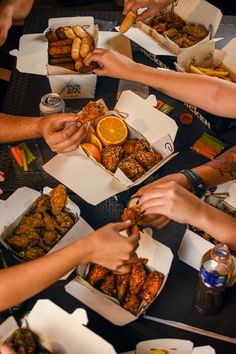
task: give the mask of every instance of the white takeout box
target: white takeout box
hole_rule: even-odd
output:
[[[40,342],[46,349],[50,350],[54,353],[67,354],[95,354],[115,354],[116,352],[112,345],[86,327],[88,320],[87,315],[85,310],[81,308],[76,309],[71,315],[49,300],[43,299],[45,300],[38,300],[33,308],[26,318],[26,322],[29,328],[39,336]],[[0,343],[2,343],[11,336],[18,327],[17,323],[13,317],[9,317],[0,327]]]
[[[78,276],[65,286],[66,291],[101,315],[114,324],[121,326],[129,323],[137,319],[151,304],[151,303],[136,316],[123,308],[100,291],[92,287],[83,277],[85,275],[86,265],[78,266]],[[147,266],[148,266],[164,274],[164,278],[162,286],[157,295],[159,295],[167,279],[170,269],[173,257],[173,255],[169,247],[166,246],[152,238],[152,236],[145,232],[142,232],[141,235],[139,245],[137,252],[138,257],[143,257],[148,258]]]
[[[189,66],[194,65],[206,68],[211,68],[212,65],[217,67],[219,65],[228,71],[232,79],[232,80],[236,82],[236,65],[235,61],[236,45],[236,38],[234,38],[221,50],[215,50],[215,41],[210,41],[205,43],[201,43],[197,46],[195,46],[180,54],[177,57],[176,70],[183,72],[189,72]]]
[[[41,194],[41,193],[35,190],[31,189],[27,187],[23,187],[16,190],[6,201],[2,201],[0,205],[0,241],[6,248],[11,249],[9,245],[4,242],[4,238],[12,232],[12,227],[22,216],[26,210]],[[78,220],[72,227],[61,239],[48,253],[55,251],[75,242],[82,237],[94,231],[80,216],[80,210],[78,206],[69,199],[66,206],[72,213],[78,215]],[[44,194],[47,194],[52,190],[46,186],[43,191]]]
[[[175,13],[183,19],[188,21],[191,23],[195,23],[204,25],[211,33],[204,39],[201,41],[206,41],[214,37],[220,23],[222,16],[222,14],[220,10],[206,1],[202,0],[189,0],[185,2],[179,1],[177,6],[174,9]],[[173,56],[177,55],[181,52],[186,50],[189,48],[181,48],[174,43],[170,40],[159,34],[143,22],[131,27],[124,35],[145,49],[150,53],[154,55],[166,55]],[[119,31],[119,26],[115,28]],[[167,10],[170,11],[170,5]],[[151,31],[152,35],[149,34]],[[194,45],[197,46],[198,44]]]
[[[214,247],[214,244],[206,240],[202,237],[188,228],[187,228],[182,240],[180,246],[178,250],[178,255],[179,259],[194,268],[194,269],[199,270],[200,266],[201,259],[205,252]],[[236,209],[236,182],[228,182],[218,186],[215,193],[228,193],[229,195],[224,201],[232,207]]]
[[[24,35],[20,38],[19,49],[11,51],[11,54],[17,57],[16,67],[20,72],[47,76],[49,80],[52,92],[60,94],[61,97],[65,99],[74,98],[85,98],[94,97],[97,79],[96,75],[92,73],[88,74],[79,74],[73,71],[57,66],[48,65],[48,42],[43,33],[36,33],[34,34],[28,34]],[[73,26],[78,24],[82,26],[86,25],[86,30],[93,35],[98,47],[114,49],[131,58],[132,58],[132,54],[129,40],[120,34],[115,33],[117,32],[100,31],[97,39],[96,40],[97,34],[93,17],[66,17],[62,18],[50,18],[47,26],[55,29],[60,26]]]
[[[174,120],[155,108],[156,102],[155,96],[149,96],[147,100],[140,97],[130,91],[124,91],[121,95],[116,105],[114,110],[123,114],[127,115],[126,122],[130,126],[142,134],[151,145],[155,149],[162,154],[163,158],[160,163],[156,165],[135,182],[130,181],[118,168],[115,174],[109,172],[94,160],[87,156],[81,147],[71,153],[58,154],[47,163],[43,167],[48,173],[60,181],[88,202],[95,205],[112,196],[142,182],[155,171],[158,169],[174,156],[174,147],[173,142],[178,129]]]

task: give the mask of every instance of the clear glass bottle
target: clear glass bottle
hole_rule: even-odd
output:
[[[208,251],[203,255],[200,266],[199,276],[199,280],[195,291],[194,298],[194,305],[197,310],[201,313],[207,315],[212,315],[218,312],[222,308],[223,304],[226,286],[232,285],[232,274],[234,274],[235,267],[235,263],[229,249],[227,245],[220,243],[213,248]]]

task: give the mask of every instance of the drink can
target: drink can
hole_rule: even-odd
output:
[[[39,105],[40,113],[42,116],[50,114],[64,113],[65,111],[65,103],[63,99],[56,93],[50,93],[46,94],[42,97]]]

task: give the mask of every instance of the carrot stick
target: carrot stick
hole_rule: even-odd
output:
[[[20,167],[23,167],[23,162],[22,158],[19,154],[19,153],[16,148],[17,147],[13,146],[10,148],[10,150],[14,158]]]

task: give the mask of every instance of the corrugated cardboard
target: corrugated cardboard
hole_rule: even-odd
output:
[[[78,267],[78,277],[73,280],[65,286],[66,291],[85,304],[90,307],[115,325],[125,325],[137,319],[147,308],[150,304],[136,316],[123,308],[117,303],[113,301],[102,293],[91,286],[87,281],[83,279],[87,265],[81,267]],[[157,295],[158,296],[164,285],[167,279],[170,269],[173,257],[171,250],[166,246],[155,240],[145,232],[142,232],[139,245],[137,252],[138,257],[143,257],[148,258],[147,266],[149,266],[164,274],[164,280],[161,288]]]
[[[47,172],[60,181],[88,202],[95,205],[116,194],[142,182],[149,176],[174,156],[174,147],[173,142],[178,129],[175,121],[155,108],[156,100],[155,96],[151,96],[146,100],[129,91],[124,91],[120,97],[114,110],[122,115],[128,116],[125,120],[127,124],[142,134],[153,147],[162,154],[163,160],[147,172],[134,183],[127,178],[119,169],[113,174],[108,171],[100,164],[86,155],[86,154],[80,146],[76,151],[70,153],[58,154],[47,163],[43,167]]]
[[[71,98],[81,98],[94,97],[97,79],[96,74],[78,74],[73,71],[56,66],[48,65],[48,42],[43,33],[38,33],[34,34],[28,34],[24,35],[20,38],[19,49],[11,51],[11,54],[16,56],[17,58],[16,68],[21,72],[48,76],[52,92],[60,94],[62,98],[68,99]],[[113,32],[100,31],[98,34],[93,17],[66,17],[64,18],[53,18],[49,19],[48,26],[55,29],[60,26],[76,25],[79,24],[82,26],[86,25],[86,30],[93,36],[98,47],[115,49],[125,55],[131,58],[132,54],[129,40],[120,34]]]
[[[222,16],[222,14],[220,10],[206,1],[202,0],[188,0],[187,2],[179,1],[177,6],[175,8],[175,13],[185,20],[186,20],[192,23],[196,23],[204,25],[211,33],[210,35],[206,37],[203,41],[206,41],[214,37],[220,23]],[[132,26],[124,35],[135,42],[139,45],[144,48],[150,53],[157,56],[164,55],[168,55],[170,56],[177,55],[181,52],[188,49],[180,48],[171,41],[162,36],[161,44],[160,41],[160,35],[157,34],[156,31],[152,31],[155,38],[149,35],[150,29],[151,28],[144,23],[139,23],[135,26]],[[119,26],[115,28],[119,31]],[[170,7],[167,9],[170,10]],[[198,44],[194,45],[197,46]]]
[[[41,344],[53,352],[64,354],[105,354],[115,354],[116,352],[111,344],[110,344],[86,327],[88,320],[86,312],[84,309],[78,308],[71,314],[68,313],[49,300],[38,300],[34,307],[25,319],[28,326],[33,331],[39,336]],[[13,317],[9,317],[0,327],[0,343],[2,343],[19,327]]]

